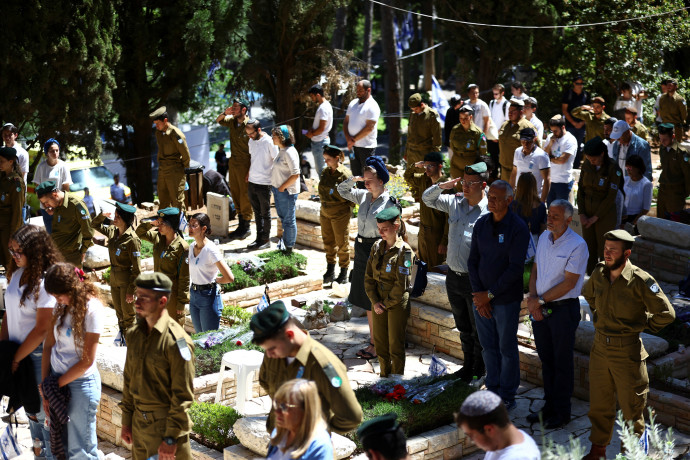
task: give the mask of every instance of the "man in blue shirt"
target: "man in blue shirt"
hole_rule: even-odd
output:
[[[487,196],[489,214],[478,219],[474,227],[468,263],[469,274],[475,308],[474,314],[487,372],[485,383],[488,390],[495,392],[502,397],[509,411],[516,406],[515,395],[520,382],[519,357],[517,342],[517,329],[519,320],[520,304],[523,298],[523,277],[525,260],[529,238],[529,230],[523,220],[508,208],[513,200],[513,190],[507,182],[499,180],[492,183]]]

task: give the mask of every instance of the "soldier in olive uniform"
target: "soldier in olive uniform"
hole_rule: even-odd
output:
[[[450,174],[452,178],[462,177],[464,173],[465,167],[476,163],[481,157],[486,155],[487,149],[487,144],[486,137],[482,130],[473,122],[473,117],[474,111],[469,104],[465,104],[459,110],[459,115],[460,123],[451,130],[449,150],[450,162]]]
[[[0,245],[3,249],[0,252],[0,264],[7,268],[11,259],[8,246],[11,235],[23,224],[22,213],[25,200],[25,193],[26,189],[22,174],[18,165],[16,150],[10,147],[2,147],[0,150]]]
[[[157,189],[159,200],[159,208],[176,207],[182,210],[186,209],[184,195],[186,177],[185,170],[190,164],[190,154],[185,135],[179,129],[168,122],[168,116],[165,105],[150,114],[156,127],[156,139],[158,146],[158,184]]]
[[[670,123],[674,125],[676,138],[678,142],[682,142],[685,130],[684,128],[687,117],[687,108],[685,99],[677,93],[677,79],[668,79],[667,92],[660,97],[658,103],[659,108],[658,113],[663,123]]]
[[[396,205],[385,209],[376,216],[378,230],[382,238],[373,245],[367,264],[365,279],[365,290],[371,302],[373,311],[373,329],[374,345],[379,358],[381,377],[387,377],[392,374],[403,375],[405,366],[405,338],[408,318],[410,313],[409,302],[409,290],[411,283],[411,271],[415,258],[413,250],[404,240],[405,235],[404,224],[400,217],[401,211]]]
[[[185,320],[184,307],[189,301],[190,278],[188,260],[189,246],[179,230],[180,210],[176,208],[167,208],[158,211],[158,219],[152,222],[146,222],[139,225],[136,231],[138,237],[153,244],[153,251],[154,271],[162,273],[169,277],[173,282],[172,293],[167,302],[167,308],[169,316],[183,325]]]
[[[615,230],[605,233],[604,262],[598,264],[581,291],[592,311],[595,336],[590,355],[589,367],[590,399],[589,418],[592,426],[590,437],[592,448],[586,459],[591,460],[606,456],[606,446],[611,440],[616,412],[616,400],[622,411],[624,419],[633,423],[635,433],[640,436],[645,428],[643,413],[645,407],[649,385],[646,363],[647,353],[638,334],[644,330],[659,331],[675,319],[675,311],[653,277],[628,261],[634,241],[632,236],[624,230]]]
[[[686,197],[690,196],[690,153],[674,137],[674,126],[669,123],[663,123],[658,126],[660,144],[659,153],[662,170],[659,179],[659,187],[657,209],[657,218],[668,218],[669,213],[682,211],[685,207]]]
[[[297,378],[302,378],[314,381],[318,388],[324,414],[329,429],[343,435],[360,425],[363,414],[347,376],[347,369],[340,359],[324,346],[310,337],[307,331],[301,329],[299,323],[289,315],[282,301],[277,301],[251,317],[250,326],[254,334],[252,342],[260,346],[266,351],[259,373],[259,383],[272,399],[279,387],[286,381]],[[274,410],[272,409],[267,421],[267,428],[270,433],[274,425]]]
[[[46,212],[53,217],[51,238],[64,257],[65,261],[71,263],[81,269],[87,249],[93,244],[94,230],[90,227],[91,220],[89,212],[84,202],[68,192],[58,190],[55,181],[45,181],[35,188],[36,193]]]
[[[649,142],[648,135],[648,130],[646,126],[637,118],[638,112],[636,108],[632,106],[625,108],[625,120],[628,124],[632,132],[644,140]],[[601,137],[604,138],[603,134]]]
[[[414,165],[419,168],[424,168],[425,173],[415,173],[411,182],[411,194],[420,205],[420,223],[418,240],[419,246],[418,250],[419,258],[431,267],[436,267],[444,262],[448,244],[448,214],[440,210],[432,208],[422,201],[422,195],[429,187],[442,181],[443,155],[439,152],[431,152],[426,155],[423,160]],[[445,194],[454,194],[454,190],[444,190]]]
[[[155,456],[160,460],[192,460],[189,436],[192,425],[188,411],[194,399],[193,382],[195,370],[193,356],[194,344],[184,330],[166,311],[166,304],[174,285],[168,277],[160,273],[140,274],[136,280],[136,310],[138,318],[134,326],[127,333],[128,348],[124,371],[124,383],[121,403],[122,417],[121,439],[132,446],[132,456],[134,460],[145,460]]]
[[[323,277],[324,284],[330,283],[334,281],[335,272],[336,254],[339,260],[340,272],[335,281],[343,285],[347,280],[347,274],[350,261],[349,223],[352,213],[352,202],[342,197],[337,189],[338,185],[352,176],[352,172],[341,163],[344,159],[344,154],[341,149],[333,145],[329,145],[324,148],[323,155],[326,166],[322,171],[318,188],[321,206],[320,211],[320,220],[322,236],[327,262],[327,270]]]
[[[135,316],[134,307],[134,301],[135,281],[141,272],[140,261],[141,242],[133,227],[136,210],[134,206],[116,202],[115,215],[101,213],[93,219],[90,225],[108,238],[107,244],[111,266],[110,277],[111,294],[118,321],[119,331],[115,341],[116,345],[126,346],[125,331],[133,325]]]
[[[533,124],[526,120],[523,113],[524,105],[524,101],[513,98],[510,102],[508,115],[509,119],[505,121],[499,130],[499,160],[501,172],[500,179],[509,182],[513,166],[513,162],[515,150],[521,146],[520,135],[520,131],[525,128],[531,128],[537,131]],[[538,146],[541,146],[541,140],[537,139]],[[474,161],[469,164],[475,163]]]
[[[247,182],[251,160],[249,149],[249,138],[245,129],[249,119],[247,113],[249,106],[248,102],[243,99],[234,99],[232,106],[226,108],[224,112],[218,116],[216,121],[222,126],[228,127],[229,131],[231,155],[229,162],[229,184],[233,200],[237,209],[239,222],[238,227],[228,236],[232,239],[243,239],[250,235],[250,224],[254,213],[249,199]]]
[[[442,147],[442,132],[438,114],[436,110],[428,106],[422,101],[422,97],[418,92],[409,97],[408,104],[412,112],[410,116],[406,146],[405,159],[407,163],[407,168],[404,174],[404,178],[409,185],[415,173],[423,173],[423,170],[419,170],[415,165],[417,162],[422,161],[425,155],[431,151],[440,152]]]
[[[604,112],[605,104],[605,100],[601,97],[593,97],[591,105],[583,105],[572,110],[572,116],[582,120],[585,122],[585,142],[587,142],[595,137],[599,137],[604,138],[604,121],[611,117]]]
[[[578,184],[577,201],[580,221],[582,225],[582,235],[588,245],[589,255],[587,267],[587,273],[591,273],[598,262],[599,257],[603,257],[604,235],[608,232],[615,229],[617,221],[616,198],[618,191],[622,189],[624,182],[622,172],[616,163],[611,160],[607,154],[608,150],[601,138],[596,137],[585,144],[583,151],[587,161],[583,161]]]

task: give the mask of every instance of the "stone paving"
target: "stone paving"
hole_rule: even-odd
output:
[[[356,357],[356,352],[365,346],[369,338],[367,321],[365,317],[352,317],[348,322],[331,323],[324,329],[310,331],[311,336],[325,345],[343,360],[348,369],[348,376],[354,387],[374,383],[378,378],[379,365],[376,359],[368,361]],[[568,425],[556,430],[546,430],[543,434],[538,424],[530,425],[526,420],[526,416],[531,412],[539,410],[543,404],[543,389],[524,382],[520,387],[516,398],[517,406],[510,414],[513,423],[531,435],[538,444],[542,444],[544,435],[551,438],[557,443],[567,443],[570,436],[580,439],[585,448],[589,449],[588,437],[590,425],[587,413],[589,407],[588,402],[572,398],[572,420]],[[405,379],[427,374],[433,351],[410,343],[407,353]],[[308,248],[303,248],[298,245],[296,249],[308,258],[307,272],[318,274],[324,273],[326,266],[324,252]],[[113,346],[113,340],[117,330],[117,323],[114,309],[106,308],[105,330],[100,339],[100,346]],[[131,458],[131,454],[127,449],[101,441],[99,447],[109,460],[126,459]],[[676,457],[683,457],[690,452],[690,436],[674,430],[676,442]],[[267,413],[270,403],[268,397],[252,400],[247,406],[248,415],[258,415]],[[19,459],[32,459],[30,451],[31,441],[27,425],[20,425],[18,435],[25,452]],[[343,299],[339,297],[333,297],[331,288],[298,296],[311,304],[314,300],[327,298],[336,302]],[[449,374],[461,368],[462,361],[438,352],[437,357],[447,366]],[[255,239],[253,234],[244,240],[227,243],[220,239],[224,249],[239,251]],[[607,450],[607,458],[614,458],[620,450],[620,440],[615,433],[613,439]],[[291,298],[283,299],[297,318],[302,318],[306,311],[289,306]],[[480,452],[463,457],[467,459],[483,459],[484,453]],[[356,460],[364,460],[367,456],[359,455]],[[274,248],[278,238],[272,238]],[[274,234],[276,226],[274,221],[273,230]]]

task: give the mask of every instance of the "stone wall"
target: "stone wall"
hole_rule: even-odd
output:
[[[478,448],[465,434],[465,433],[454,424],[451,424],[440,427],[417,436],[409,438],[407,442],[407,450],[410,455],[410,460],[444,460],[457,459],[470,454],[478,450]]]
[[[322,289],[323,281],[321,275],[303,275],[297,277],[268,284],[269,297],[273,300],[304,294]],[[236,291],[223,293],[221,296],[224,304],[236,305],[244,308],[257,306],[264,292],[266,286],[256,286]]]
[[[630,259],[634,264],[640,266],[659,280],[676,284],[690,273],[690,226],[683,224],[653,217],[643,216],[638,220],[638,228],[640,234],[635,241]]]

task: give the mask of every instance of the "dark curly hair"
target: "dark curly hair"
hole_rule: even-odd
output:
[[[34,303],[38,301],[41,282],[47,269],[59,262],[63,261],[63,257],[54,244],[52,239],[43,227],[32,225],[24,225],[14,232],[11,237],[11,241],[16,242],[29,262],[25,268],[21,276],[20,285],[25,286],[20,301],[21,306],[33,293]],[[8,279],[11,279],[14,272],[18,269],[15,259],[11,258],[8,269]]]
[[[87,312],[87,302],[93,298],[99,299],[99,293],[97,287],[85,278],[82,270],[69,263],[61,262],[50,267],[45,276],[45,288],[48,293],[55,296],[60,295],[68,295],[70,299],[69,305],[58,304],[54,311],[52,325],[61,326],[66,314],[70,313],[72,317],[72,327],[76,348],[83,354],[83,348],[85,336],[84,325]]]

